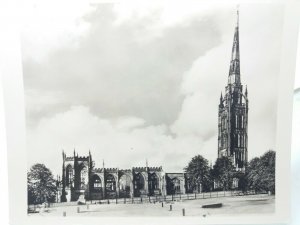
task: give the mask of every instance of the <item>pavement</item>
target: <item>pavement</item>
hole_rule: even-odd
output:
[[[67,217],[76,217],[80,216],[97,217],[101,216],[110,217],[134,217],[153,216],[174,217],[183,216],[183,208],[185,212],[185,216],[200,216],[205,217],[244,214],[269,214],[275,212],[275,196],[261,195],[252,195],[248,196],[241,196],[200,199],[177,201],[168,203],[164,202],[163,205],[161,202],[151,203],[127,204],[96,204],[82,205],[60,206],[42,209],[39,213],[27,214],[32,217],[45,216],[63,217],[64,212]],[[222,207],[218,208],[202,208],[202,205],[211,204],[217,204],[222,202]]]

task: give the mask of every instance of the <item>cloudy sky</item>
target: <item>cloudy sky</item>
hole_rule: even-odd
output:
[[[72,155],[74,147],[80,155],[86,155],[90,148],[97,166],[101,166],[103,158],[107,167],[129,168],[133,166],[145,166],[146,157],[151,166],[163,166],[166,172],[181,172],[183,168],[194,155],[199,154],[214,162],[217,156],[217,120],[219,98],[227,83],[231,50],[236,19],[236,5],[204,5],[194,2],[188,4],[135,2],[130,4],[101,4],[93,5],[79,4],[71,8],[67,5],[41,5],[27,6],[22,25],[22,47],[26,109],[28,165],[38,162],[44,163],[53,170],[55,174],[61,173],[61,149]],[[248,86],[249,96],[249,158],[260,155],[269,149],[275,149],[277,82],[278,77],[283,18],[283,8],[279,5],[242,5],[240,11],[241,79],[243,84]]]

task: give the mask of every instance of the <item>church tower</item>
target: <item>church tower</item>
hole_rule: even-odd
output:
[[[247,130],[248,124],[248,97],[247,86],[245,91],[243,91],[243,85],[241,84],[240,63],[239,34],[239,11],[237,11],[237,22],[234,35],[231,59],[228,78],[228,83],[225,89],[224,97],[221,92],[218,116],[218,158],[225,156],[231,159],[237,171],[244,171],[248,158],[248,151],[247,147],[248,139],[248,134]]]

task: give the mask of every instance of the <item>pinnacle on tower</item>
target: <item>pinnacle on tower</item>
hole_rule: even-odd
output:
[[[219,104],[222,108],[223,106],[223,96],[221,91],[220,102],[220,104]]]
[[[237,9],[237,22],[236,24],[234,36],[232,50],[230,66],[228,82],[228,84],[240,84],[240,60],[239,41],[239,9]]]

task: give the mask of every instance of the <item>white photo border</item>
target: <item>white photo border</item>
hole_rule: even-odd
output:
[[[21,50],[18,25],[18,12],[23,8],[16,5],[7,5],[6,11],[0,24],[1,28],[3,27],[3,34],[0,38],[0,70],[3,85],[5,112],[7,141],[9,192],[9,204],[10,224],[17,225],[29,224],[32,225],[65,224],[107,224],[111,225],[130,224],[137,224],[141,225],[152,224],[171,224],[175,225],[190,224],[239,224],[243,223],[252,224],[269,224],[288,223],[290,218],[290,157],[292,125],[292,111],[295,67],[296,60],[298,25],[300,18],[300,1],[247,1],[247,3],[280,3],[285,4],[284,26],[282,48],[279,82],[278,97],[276,159],[276,211],[274,214],[262,215],[231,215],[219,217],[176,217],[172,218],[168,217],[117,217],[113,218],[109,217],[64,217],[33,218],[27,215],[27,162],[25,119],[25,110]],[[7,23],[8,19],[11,23]]]

